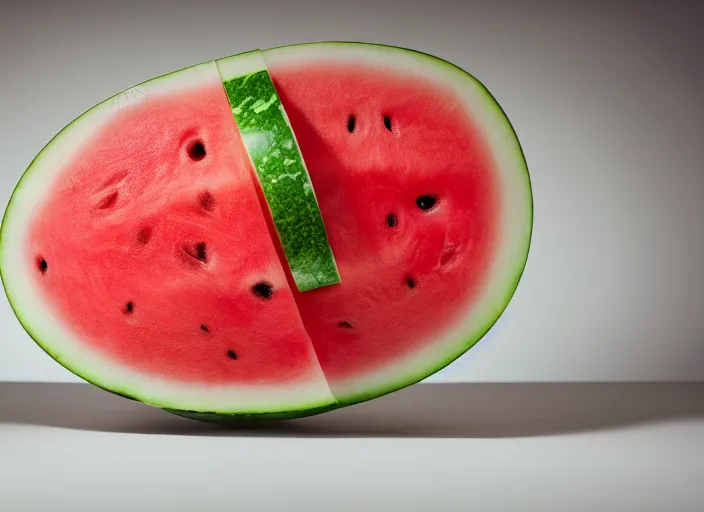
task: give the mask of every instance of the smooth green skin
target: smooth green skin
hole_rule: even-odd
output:
[[[301,418],[312,416],[324,413],[342,407],[338,404],[332,404],[310,409],[270,413],[250,414],[245,413],[239,414],[226,414],[190,411],[185,411],[170,409],[162,409],[167,412],[190,419],[205,422],[229,425],[244,426],[266,423],[271,423]]]
[[[256,171],[293,278],[299,290],[303,292],[321,287],[339,283],[340,278],[310,178],[291,127],[283,111],[283,106],[267,71],[263,70],[225,81],[223,84],[246,149]]]
[[[156,406],[167,412],[194,420],[231,425],[247,425],[302,418],[361,403],[380,397],[413,385],[438,372],[456,360],[478,343],[495,324],[503,313],[514,296],[527,264],[532,242],[534,207],[531,181],[525,156],[515,131],[507,115],[491,93],[479,80],[461,68],[438,57],[412,49],[372,43],[348,41],[330,41],[298,44],[271,48],[293,48],[303,46],[322,44],[329,45],[364,45],[390,48],[411,52],[437,65],[448,67],[481,87],[485,94],[486,100],[495,108],[497,115],[503,119],[513,135],[518,149],[518,155],[525,169],[526,193],[530,195],[530,202],[528,230],[525,234],[525,253],[514,275],[514,279],[506,285],[506,292],[503,300],[494,317],[481,332],[466,340],[465,349],[459,353],[452,354],[440,365],[418,374],[413,378],[391,384],[374,392],[370,392],[339,400],[335,403],[286,411],[274,411],[266,413],[223,413],[215,411],[191,411]],[[71,372],[97,387],[121,397],[141,402],[139,392],[126,389],[109,389],[93,379],[86,378],[85,373],[57,357],[46,344],[32,334],[29,319],[23,319],[21,314],[14,307],[11,299],[8,294],[11,306],[21,325],[42,350]],[[9,250],[3,243],[2,233],[12,202],[13,192],[0,225],[0,251]],[[22,177],[16,186],[15,191],[19,190],[23,183]],[[150,80],[151,81],[167,77],[178,71]],[[0,266],[0,280],[3,280],[3,270]],[[79,116],[74,122],[83,117]]]

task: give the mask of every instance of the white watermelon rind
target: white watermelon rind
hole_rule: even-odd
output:
[[[14,189],[0,226],[0,277],[12,309],[23,328],[42,350],[73,374],[96,386],[116,394],[165,409],[188,411],[210,411],[227,415],[242,415],[246,417],[307,414],[307,412],[327,409],[336,405],[321,371],[309,382],[299,385],[278,386],[238,385],[211,385],[173,382],[138,373],[126,366],[120,365],[79,343],[80,336],[72,332],[71,326],[56,316],[40,292],[31,285],[35,281],[29,273],[37,271],[33,261],[26,261],[23,243],[34,210],[52,190],[52,183],[65,163],[71,160],[75,151],[117,110],[146,99],[208,82],[221,83],[215,61],[210,61],[154,78],[123,91],[92,107],[59,131],[32,161]],[[223,102],[227,103],[223,90]]]
[[[320,64],[328,59],[336,64],[357,62],[379,66],[380,70],[418,74],[424,80],[435,80],[440,87],[450,87],[465,103],[469,115],[483,131],[502,178],[503,226],[501,232],[503,237],[493,264],[492,279],[479,300],[472,303],[463,319],[429,342],[427,348],[419,350],[391,365],[365,375],[355,375],[354,381],[331,383],[331,388],[336,399],[343,406],[362,402],[393,392],[421,381],[436,373],[455,361],[480,341],[501,317],[515,294],[527,264],[532,238],[534,209],[531,179],[524,153],[515,130],[501,106],[485,85],[467,71],[441,58],[412,49],[372,43],[334,41],[307,43],[273,48],[262,52],[269,67],[294,65],[307,63]]]

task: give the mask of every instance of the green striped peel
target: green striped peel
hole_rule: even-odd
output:
[[[339,283],[340,278],[310,177],[290,122],[269,74],[260,50],[216,61],[233,114],[252,164],[256,172],[292,275],[298,289],[304,291]]]

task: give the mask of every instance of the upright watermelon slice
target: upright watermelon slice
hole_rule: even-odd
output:
[[[45,147],[23,175],[6,210],[0,234],[0,271],[9,301],[25,329],[46,352],[77,375],[105,389],[181,414],[199,419],[295,418],[355,403],[405,387],[434,373],[473,346],[503,313],[522,274],[531,241],[532,195],[528,172],[517,137],[499,106],[477,79],[445,61],[413,50],[361,43],[312,43],[261,51],[257,70],[251,69],[252,52],[202,64],[146,82],[97,105],[70,124]],[[302,181],[284,179],[274,188],[261,180],[273,176],[253,154],[249,128],[237,108],[264,109],[274,105],[284,120],[260,128],[302,158],[297,168]],[[274,89],[270,96],[242,105],[242,93],[254,71],[263,71]],[[304,246],[322,256],[326,269],[314,287],[305,275],[309,259],[292,257],[292,248]],[[283,177],[295,158],[275,150],[267,154]],[[293,184],[309,188],[311,202]]]

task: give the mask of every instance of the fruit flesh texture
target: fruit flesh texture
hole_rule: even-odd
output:
[[[296,134],[318,197],[342,280],[341,284],[294,295],[333,393],[343,392],[342,382],[354,380],[357,375],[381,369],[424,345],[431,344],[438,333],[458,320],[487,283],[489,267],[497,247],[497,227],[500,221],[500,205],[494,164],[478,129],[458,106],[457,99],[433,85],[375,68],[318,64],[310,67],[271,66],[269,70]]]
[[[61,173],[49,200],[37,211],[25,251],[36,263],[36,282],[67,324],[82,337],[83,342],[137,371],[178,381],[219,384],[287,384],[314,379],[319,371],[317,360],[301,320],[258,202],[247,158],[220,83],[215,82],[118,112]]]
[[[144,148],[143,141],[155,137],[148,123],[137,122],[126,132],[130,140],[95,150],[63,184],[68,192],[85,196],[89,208],[77,211],[79,201],[66,201],[64,210],[55,202],[35,231],[46,238],[30,247],[31,257],[45,256],[50,269],[37,275],[43,285],[58,294],[78,286],[75,275],[90,280],[111,299],[103,304],[83,293],[60,300],[64,314],[105,351],[135,368],[184,381],[255,383],[283,383],[310,375],[316,357],[308,341],[309,334],[331,387],[364,372],[377,370],[433,340],[438,330],[455,321],[485,283],[488,266],[494,253],[499,208],[491,161],[479,133],[457,109],[456,99],[421,82],[400,80],[397,76],[359,68],[322,66],[302,69],[270,69],[306,159],[342,276],[342,284],[303,293],[292,292],[272,247],[252,241],[270,239],[262,218],[252,214],[257,210],[256,199],[242,184],[251,171],[239,140],[205,140],[206,158],[201,162],[188,158],[188,145],[203,134],[182,129],[195,118],[201,127],[212,123],[212,137],[232,121],[230,109],[205,109],[220,102],[221,90],[196,91],[189,109],[164,103],[157,125],[180,127],[161,136],[173,138],[165,147],[180,147],[176,161],[160,152],[158,143],[139,153],[120,153],[125,147]],[[159,293],[164,303],[149,305],[154,286],[144,286],[142,274],[170,276],[169,285]],[[149,183],[138,173],[124,174],[118,163],[128,165],[133,159],[163,178]],[[276,293],[267,302],[253,294],[250,287],[259,282],[271,283]],[[222,159],[211,174],[173,173],[184,168],[204,168],[215,154]],[[95,184],[95,163],[116,162],[103,172],[106,181]],[[432,196],[438,201],[428,211],[418,208],[417,197]],[[115,316],[122,327],[108,336],[104,320]],[[75,219],[70,233],[58,219],[52,225],[51,217]],[[200,261],[198,244],[206,241],[206,262]],[[129,269],[130,257],[140,258],[141,269]],[[307,331],[303,329],[291,298],[295,297]],[[64,230],[59,241],[45,234]],[[133,302],[133,311],[125,314],[126,303]],[[113,141],[126,135],[115,130]]]

